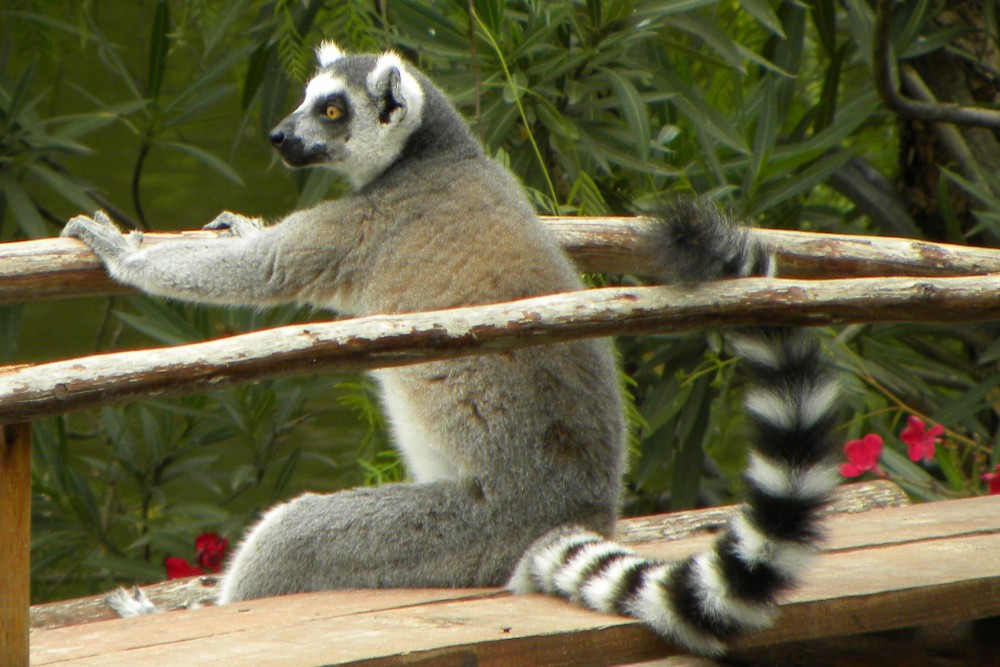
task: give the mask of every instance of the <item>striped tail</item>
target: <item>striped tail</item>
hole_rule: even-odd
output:
[[[527,549],[507,585],[515,593],[543,592],[558,595],[597,611],[627,615],[645,622],[657,632],[696,653],[718,656],[737,635],[770,627],[776,612],[776,596],[794,586],[820,538],[819,515],[839,477],[830,461],[832,429],[836,421],[837,381],[822,357],[817,339],[807,330],[784,327],[750,327],[727,332],[727,339],[751,377],[744,404],[756,432],[745,476],[748,500],[709,550],[675,563],[650,559],[580,527],[560,527],[542,537]],[[682,202],[664,213],[654,242],[673,280],[690,283],[700,279],[772,274],[773,259],[742,227],[735,226],[717,211]]]

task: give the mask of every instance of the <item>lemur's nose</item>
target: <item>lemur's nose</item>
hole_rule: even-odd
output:
[[[275,128],[277,129],[272,130],[268,136],[271,143],[275,146],[280,146],[284,142],[285,138],[285,133],[281,129]]]

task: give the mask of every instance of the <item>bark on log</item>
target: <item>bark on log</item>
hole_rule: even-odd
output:
[[[952,278],[872,278],[806,282],[775,279],[750,279],[718,282],[695,288],[654,287],[608,288],[538,297],[515,302],[403,315],[381,315],[342,321],[289,326],[177,347],[115,353],[11,368],[0,374],[0,422],[20,421],[152,395],[192,393],[273,376],[320,371],[369,369],[582,338],[767,323],[808,326],[841,323],[898,321],[951,322],[1000,319],[1000,275]]]
[[[825,234],[772,230],[756,230],[755,234],[777,251],[780,275],[787,277],[833,277],[903,275],[939,276],[984,274],[1000,271],[1000,250],[934,243],[910,239]],[[97,258],[80,242],[72,239],[43,239],[0,244],[0,305],[34,300],[130,293],[130,289],[114,283],[107,275]],[[581,271],[647,275],[655,276],[658,272],[643,236],[651,230],[652,222],[647,218],[624,217],[585,218],[581,217],[550,217],[543,219],[553,230]],[[155,243],[212,233],[208,232],[145,234],[146,242]]]
[[[784,230],[756,229],[752,232],[776,252],[781,277],[818,278],[880,276],[943,276],[976,275],[1000,272],[1000,250],[950,244],[934,243],[915,239],[888,237],[816,233]],[[582,271],[625,273],[654,276],[659,272],[643,238],[653,229],[653,221],[645,217],[545,217],[545,221]]]

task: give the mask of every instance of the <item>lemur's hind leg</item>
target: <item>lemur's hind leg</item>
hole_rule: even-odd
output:
[[[248,535],[236,552],[221,586],[218,603],[298,592],[344,588],[485,586],[502,584],[526,546],[545,529],[508,522],[499,503],[487,501],[476,483],[461,481],[441,481],[422,484],[393,484],[375,488],[358,488],[326,495],[307,494],[271,509]]]

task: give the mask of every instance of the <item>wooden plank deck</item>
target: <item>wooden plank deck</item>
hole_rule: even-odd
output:
[[[667,658],[678,651],[630,619],[593,613],[544,596],[513,596],[491,589],[346,591],[297,595],[125,620],[100,621],[65,627],[32,629],[30,662],[34,665],[288,665],[295,666],[348,665],[619,665],[643,661],[662,666],[709,665],[714,663],[686,658]],[[829,537],[804,586],[788,598],[778,624],[769,631],[746,638],[733,648],[737,653],[798,642],[813,642],[863,633],[942,624],[1000,615],[1000,497],[992,496],[831,516]],[[681,539],[637,542],[634,546],[645,553],[672,558],[696,551],[710,536],[698,534]],[[636,533],[649,530],[656,522],[647,517],[636,522]],[[626,521],[623,532],[626,539],[633,533]]]

